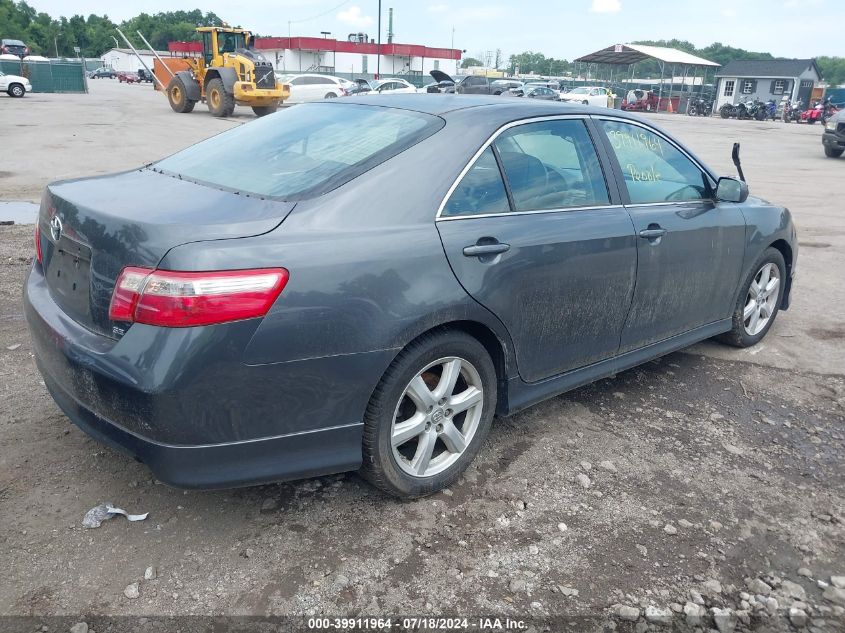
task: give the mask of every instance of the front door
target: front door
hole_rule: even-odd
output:
[[[801,102],[805,108],[809,108],[811,105],[810,101],[812,96],[813,84],[813,80],[801,80],[799,86],[797,97],[797,100]]]
[[[598,123],[605,132],[611,153],[615,156],[627,191],[627,206],[637,235],[638,263],[636,287],[630,311],[621,338],[620,354],[729,317],[734,307],[745,248],[745,220],[738,204],[715,202],[711,179],[696,163],[664,137],[646,126],[618,120],[604,119]]]
[[[733,104],[735,100],[735,93],[737,89],[737,78],[722,78],[719,84],[720,88],[719,94],[717,96],[717,100],[716,109],[718,110],[723,104]]]
[[[530,383],[611,357],[618,351],[620,333],[631,301],[636,273],[636,240],[629,215],[608,192],[605,178],[585,121],[576,117],[562,117],[549,120],[522,123],[505,130],[482,152],[441,208],[437,224],[451,267],[467,292],[504,322],[513,340],[520,376]]]

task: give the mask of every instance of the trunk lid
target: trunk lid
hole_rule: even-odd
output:
[[[43,199],[39,216],[44,273],[53,299],[73,319],[93,331],[117,338],[123,325],[111,322],[108,317],[109,305],[117,275],[126,266],[155,267],[170,249],[189,242],[254,236],[271,231],[286,218],[295,204],[238,194],[142,169],[108,176],[60,182],[48,186]]]

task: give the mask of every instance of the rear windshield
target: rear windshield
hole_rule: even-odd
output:
[[[368,105],[329,103],[295,105],[273,115],[263,117],[203,141],[152,165],[153,170],[225,189],[267,197],[292,200],[319,195],[336,188],[434,133],[444,125],[443,119],[421,113]]]

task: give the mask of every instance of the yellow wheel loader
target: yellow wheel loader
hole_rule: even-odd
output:
[[[251,33],[245,30],[227,27],[198,27],[197,31],[201,34],[203,51],[201,57],[185,59],[189,68],[175,72],[168,85],[166,91],[172,110],[181,113],[191,112],[198,101],[205,99],[211,114],[218,117],[226,117],[232,114],[236,104],[250,106],[258,117],[274,112],[280,103],[289,97],[289,85],[277,83],[273,66],[261,53],[250,47]]]

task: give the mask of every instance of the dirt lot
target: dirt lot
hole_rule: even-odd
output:
[[[827,583],[845,574],[845,305],[841,272],[845,263],[845,226],[840,205],[845,193],[845,160],[824,159],[817,127],[666,116],[659,121],[717,168],[731,174],[730,145],[740,139],[752,193],[789,205],[799,227],[801,247],[793,307],[782,315],[762,346],[741,352],[709,342],[546,402],[512,418],[497,420],[483,453],[456,487],[430,498],[403,504],[380,494],[352,474],[230,491],[185,492],[157,484],[145,467],[94,442],[73,426],[48,397],[33,362],[20,301],[21,286],[32,257],[32,226],[0,227],[0,616],[67,616],[43,622],[54,631],[85,621],[98,630],[175,630],[147,616],[216,615],[491,615],[521,619],[551,631],[573,626],[639,628],[673,617],[675,625],[732,626],[809,627],[813,631],[845,630],[845,590]],[[0,200],[36,200],[48,180],[131,168],[252,117],[247,110],[231,121],[214,120],[200,107],[190,115],[177,115],[148,87],[94,81],[89,96],[31,95],[15,101],[2,97],[0,128],[6,155],[17,157],[0,172]],[[92,531],[80,526],[85,511],[104,500],[150,517],[136,524],[117,518]],[[36,630],[33,620],[6,619],[0,629]]]

